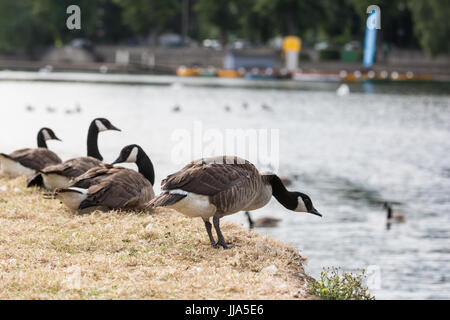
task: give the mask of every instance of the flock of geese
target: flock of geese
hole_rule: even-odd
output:
[[[37,148],[20,149],[9,154],[0,153],[0,175],[13,178],[26,175],[28,186],[40,187],[49,191],[43,194],[46,199],[57,199],[70,209],[82,212],[117,209],[126,210],[149,210],[154,207],[165,207],[174,209],[190,217],[199,217],[203,219],[210,242],[213,247],[233,248],[233,245],[226,242],[220,228],[219,222],[222,217],[242,211],[247,212],[250,226],[272,226],[277,220],[253,221],[248,212],[261,208],[269,202],[273,195],[285,209],[322,216],[314,207],[310,197],[304,193],[288,191],[281,178],[272,173],[260,173],[253,164],[246,160],[235,156],[224,156],[205,158],[193,161],[178,171],[166,177],[161,183],[161,193],[156,196],[153,189],[155,178],[154,166],[146,153],[139,145],[133,144],[124,147],[115,161],[110,164],[104,163],[98,147],[98,136],[100,132],[111,130],[121,131],[105,118],[96,118],[90,123],[87,139],[87,155],[63,161],[52,151],[48,149],[46,141],[59,139],[49,127],[40,129],[37,136]],[[119,163],[136,163],[138,171],[114,165]],[[213,224],[218,240],[213,237],[212,228]]]
[[[64,113],[67,114],[77,114],[82,113],[82,109],[79,103],[77,102],[74,107],[75,108],[65,108]],[[48,105],[45,107],[45,111],[48,113],[55,113],[59,111],[58,108]],[[37,108],[34,106],[30,104],[28,104],[27,106],[26,104],[25,110],[28,112],[32,112],[36,111]]]
[[[261,106],[260,105],[262,111],[272,112],[273,110],[271,106],[266,103],[262,103]],[[179,104],[175,104],[171,109],[171,111],[176,113],[182,111],[181,105]],[[233,109],[232,108],[229,104],[226,104],[223,108],[225,112],[232,112]],[[244,110],[247,110],[249,108],[249,104],[248,103],[244,101],[241,106]]]

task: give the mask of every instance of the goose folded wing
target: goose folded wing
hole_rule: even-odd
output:
[[[115,167],[105,164],[100,164],[100,166],[93,168],[89,169],[88,171],[72,180],[71,187],[75,187],[87,189],[91,186],[98,184],[102,181],[108,178],[124,169],[125,168]]]
[[[65,176],[71,178],[77,177],[85,173],[90,169],[98,167],[103,163],[101,161],[95,158],[91,157],[81,157],[79,158],[71,159],[64,162],[60,164],[47,167],[43,170],[42,169],[43,173],[49,174],[53,173]]]
[[[255,167],[250,163],[240,164],[227,164],[205,163],[194,163],[188,165],[181,170],[173,174],[169,175],[166,179],[162,181],[162,190],[168,190],[181,189],[185,191],[203,195],[213,196],[236,187],[245,185],[252,179],[257,171]]]
[[[132,206],[138,202],[141,192],[149,190],[152,188],[149,181],[139,173],[129,169],[125,169],[115,175],[113,179],[105,179],[101,182],[99,184],[93,185],[88,189],[88,195],[81,205],[82,206],[104,206],[112,209],[125,208],[129,206]],[[147,201],[151,199],[144,199],[143,202]]]
[[[52,151],[45,148],[38,148],[34,149],[24,149],[18,150],[10,154],[9,156],[16,161],[17,161],[23,166],[37,170],[40,170],[48,166],[58,164],[62,162],[60,158]]]

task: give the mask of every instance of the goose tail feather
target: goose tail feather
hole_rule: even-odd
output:
[[[29,178],[28,177],[27,183],[27,187],[31,187],[34,186],[39,187],[43,187],[44,185],[42,174],[39,172],[37,173]]]
[[[178,202],[187,196],[187,194],[169,193],[162,193],[147,203],[147,207],[163,207],[170,206]]]

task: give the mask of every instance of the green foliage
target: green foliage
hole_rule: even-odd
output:
[[[363,269],[360,274],[355,274],[344,272],[340,274],[339,269],[340,268],[333,267],[329,268],[325,268],[321,273],[321,277],[318,281],[312,282],[309,285],[310,293],[318,296],[325,300],[373,300],[376,298],[368,293],[368,288],[363,285],[363,282],[365,278],[365,270]]]
[[[181,33],[182,0],[19,0],[0,0],[0,52],[27,51],[40,46],[65,44],[74,38],[87,38],[99,42],[118,42],[158,35],[164,32]],[[189,36],[198,40],[209,38],[217,38],[224,44],[236,38],[249,40],[255,43],[265,43],[274,37],[292,34],[302,37],[304,45],[310,45],[320,41],[330,41],[340,46],[352,40],[363,40],[367,16],[366,9],[370,5],[375,3],[371,0],[189,0]],[[450,43],[447,38],[450,31],[450,2],[438,0],[377,0],[376,4],[381,8],[381,24],[380,41],[397,47],[412,48],[421,47],[430,54],[450,53]],[[65,25],[67,17],[66,8],[73,3],[81,7],[82,30],[68,30]]]
[[[181,8],[180,9],[181,2],[178,0],[112,0],[122,8],[122,18],[125,25],[138,35],[146,36],[153,32],[158,33],[166,30],[166,29],[175,16],[180,12]]]
[[[340,52],[338,49],[334,49],[331,48],[329,49],[320,50],[319,53],[319,60],[323,61],[332,60],[339,60],[340,58]]]
[[[227,43],[229,36],[229,34],[235,32],[239,29],[240,25],[239,17],[241,16],[242,10],[242,5],[246,1],[232,0],[216,0],[212,1],[208,0],[198,0],[195,5],[194,9],[198,16],[198,21],[200,25],[200,34],[208,37],[209,36],[218,37],[223,45]]]
[[[449,18],[450,14],[450,1],[430,0],[426,1],[418,0],[410,0],[407,4],[411,11],[415,23],[414,26],[414,31],[417,36],[422,47],[426,52],[433,56],[434,56],[440,53],[450,54],[450,43],[448,39],[450,32],[450,22]]]
[[[32,15],[30,10],[31,4],[31,0],[16,1],[0,0],[0,19],[1,23],[0,32],[0,50],[5,52],[12,51],[16,49],[22,50],[23,49],[27,50],[32,42],[36,35],[35,33],[37,22]]]

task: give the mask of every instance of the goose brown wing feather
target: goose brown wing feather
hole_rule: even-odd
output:
[[[97,184],[92,184],[88,189],[88,193],[87,197],[80,205],[80,209],[92,206],[104,206],[113,209],[129,207],[140,207],[145,203],[151,200],[154,196],[153,188],[149,181],[139,173],[131,169],[114,167],[107,172],[102,171],[102,174],[94,177],[96,179]]]
[[[119,167],[114,167],[111,165],[101,163],[98,167],[89,169],[88,171],[72,180],[71,187],[75,187],[87,189],[92,185],[98,184],[104,179],[113,175],[123,169]]]
[[[62,162],[60,158],[52,151],[46,148],[36,148],[34,149],[23,149],[17,150],[13,152],[9,155],[10,158],[18,162],[22,165],[29,168],[36,170],[40,170],[48,166],[58,164]]]
[[[259,191],[259,187],[262,183],[261,177],[255,166],[249,162],[240,158],[233,157],[231,162],[228,156],[226,160],[220,157],[216,158],[207,158],[194,161],[189,164],[179,171],[167,177],[162,183],[162,190],[169,190],[180,189],[187,192],[210,196],[210,202],[215,205],[218,210],[227,213],[239,211],[254,199],[257,195]],[[218,162],[217,160],[223,160]]]
[[[54,173],[65,176],[71,178],[77,177],[83,174],[92,168],[99,167],[102,163],[101,161],[95,158],[91,157],[80,157],[68,160],[60,164],[49,166],[43,169],[42,172],[48,174]]]
[[[179,171],[170,175],[162,181],[162,189],[166,190],[181,189],[185,191],[208,196],[213,196],[231,188],[236,185],[238,186],[249,180],[253,179],[258,173],[257,169],[249,162],[236,157],[233,163],[217,163],[216,158],[205,158],[192,162]]]

